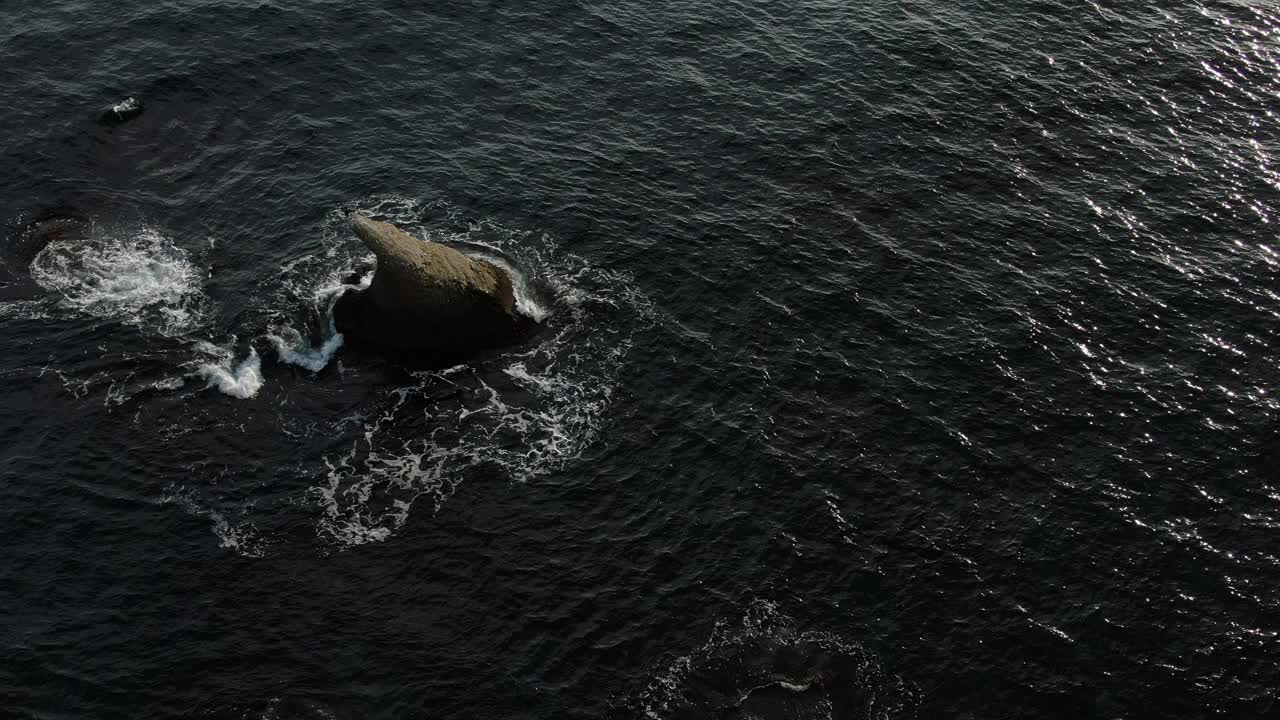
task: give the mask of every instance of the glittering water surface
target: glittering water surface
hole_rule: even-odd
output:
[[[1,417],[0,714],[22,718],[553,718],[1268,717],[1280,686],[1279,405],[1280,13],[1264,2],[734,2],[368,3],[199,1],[106,4],[63,0],[12,8],[0,38],[3,245],[0,249]],[[367,278],[373,261],[341,221],[352,208],[510,266],[520,277],[522,307],[545,318],[531,342],[445,370],[407,370],[347,348],[332,326],[332,302]],[[27,227],[53,216],[81,218],[88,230],[39,247]],[[131,120],[104,112],[132,95],[143,107]]]

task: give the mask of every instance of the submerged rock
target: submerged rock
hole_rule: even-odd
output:
[[[28,226],[19,236],[11,252],[23,264],[29,263],[47,246],[54,243],[81,240],[89,234],[89,226],[87,222],[76,218],[52,216],[40,220]]]
[[[377,222],[354,212],[348,217],[352,229],[377,257],[377,265],[368,289],[347,292],[335,307],[335,326],[351,342],[397,353],[426,353],[434,357],[458,355],[517,342],[531,322],[516,312],[511,280],[505,271],[488,262],[468,256],[452,248],[413,237],[389,223]]]
[[[302,698],[285,698],[273,700],[261,717],[265,720],[341,720],[346,715],[339,715],[335,709],[321,702]]]
[[[99,118],[100,122],[107,125],[115,125],[122,124],[141,114],[144,108],[142,101],[134,96],[129,96],[103,111]]]

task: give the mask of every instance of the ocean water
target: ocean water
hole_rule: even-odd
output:
[[[0,37],[0,223],[0,716],[19,718],[1263,718],[1280,714],[1280,217],[1280,11],[1260,1],[988,0],[458,3],[196,0],[157,3],[54,0],[6,6]],[[334,300],[368,280],[373,261],[342,221],[352,208],[500,262],[516,275],[522,309],[544,323],[531,341],[448,369],[409,370],[347,347],[331,323]],[[87,237],[32,244],[29,226],[56,216],[85,221]],[[102,113],[132,95],[144,111],[123,123]]]

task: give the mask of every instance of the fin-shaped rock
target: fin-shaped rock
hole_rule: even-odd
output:
[[[354,212],[348,217],[351,228],[378,259],[371,285],[364,291],[345,293],[335,309],[335,325],[351,342],[398,352],[463,353],[509,344],[518,340],[523,323],[515,308],[512,284],[506,272],[489,262],[468,256],[445,245],[418,239],[389,223],[375,221]]]

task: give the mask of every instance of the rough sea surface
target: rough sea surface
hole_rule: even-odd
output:
[[[8,0],[0,27],[0,409],[0,717],[67,718],[644,718],[1264,718],[1280,713],[1280,12],[1262,0],[1058,0],[366,2]],[[341,219],[352,208],[505,263],[519,275],[522,307],[545,322],[531,342],[442,370],[408,371],[343,346],[331,325],[332,301],[367,278],[372,261]],[[88,238],[31,244],[30,224],[67,215],[92,223]],[[102,113],[132,95],[144,111],[126,122]]]

